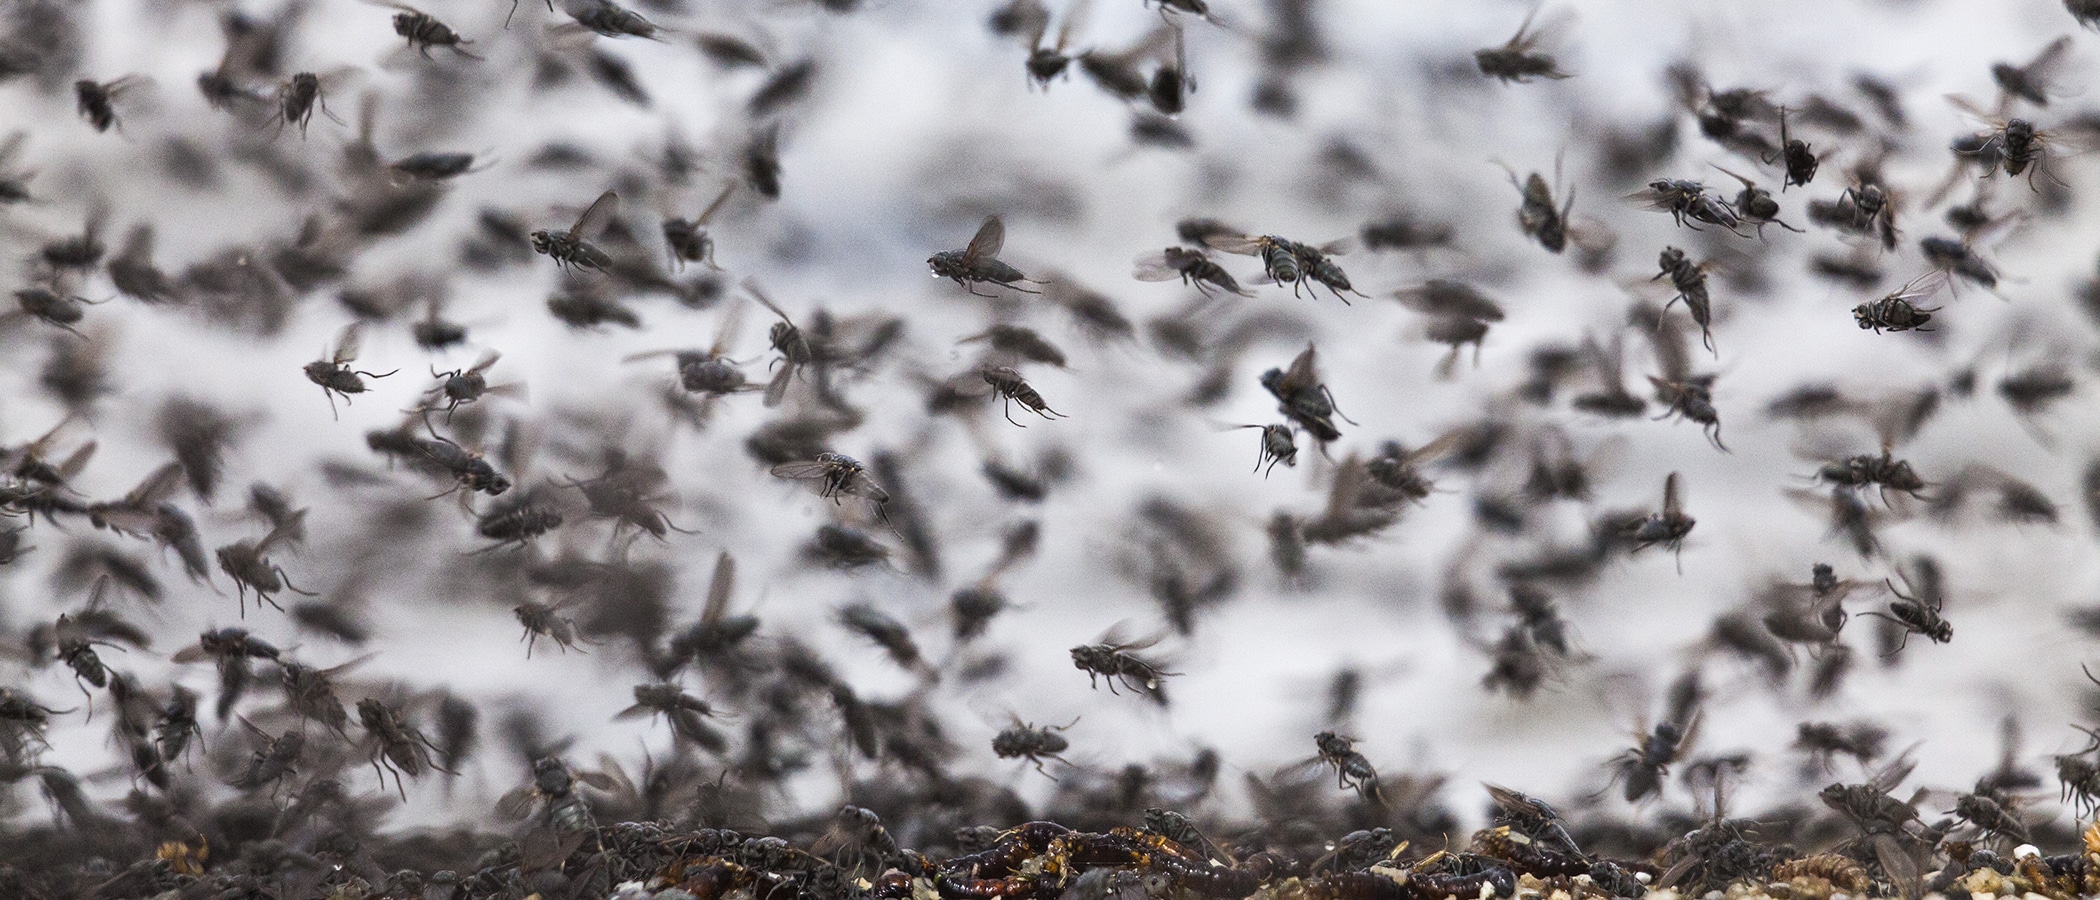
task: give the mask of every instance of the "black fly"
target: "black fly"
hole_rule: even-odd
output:
[[[315,384],[322,387],[331,405],[332,414],[336,411],[333,399],[340,394],[348,404],[351,395],[367,391],[363,378],[381,378],[394,374],[398,369],[382,374],[350,369],[349,363],[355,360],[360,350],[362,329],[360,323],[352,323],[343,330],[336,341],[335,348],[325,359],[307,363],[304,367],[305,374]]]
[[[1572,76],[1560,70],[1554,56],[1534,50],[1540,39],[1539,35],[1531,32],[1532,23],[1538,12],[1536,7],[1524,20],[1517,32],[1504,45],[1476,50],[1474,56],[1482,74],[1509,83],[1525,83],[1535,78],[1564,79]]]
[[[608,190],[597,198],[579,217],[573,226],[565,232],[542,230],[532,232],[529,237],[534,251],[551,258],[564,270],[571,268],[602,272],[613,264],[612,257],[591,242],[617,217],[619,198],[614,191]]]
[[[976,283],[993,283],[1026,293],[1041,293],[1017,286],[1017,282],[1042,283],[1027,277],[1017,269],[997,258],[1003,247],[1005,228],[998,215],[986,218],[967,246],[961,250],[940,251],[929,258],[928,263],[934,277],[951,279],[978,296],[994,296],[976,291],[972,285]]]

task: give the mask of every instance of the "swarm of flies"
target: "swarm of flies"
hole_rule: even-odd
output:
[[[261,13],[221,4],[162,30],[212,41],[187,97],[149,97],[165,66],[116,44],[100,5],[28,0],[0,8],[0,75],[23,128],[0,139],[0,249],[17,263],[0,324],[0,655],[18,663],[0,689],[0,897],[782,897],[884,900],[1420,900],[1531,895],[2091,896],[2100,829],[2077,832],[2046,800],[2052,770],[2067,813],[2100,809],[2100,701],[2065,656],[2100,630],[2100,607],[2050,604],[2078,575],[2079,511],[2100,524],[2100,466],[2078,448],[2100,291],[2079,236],[2100,117],[2076,88],[2090,64],[2062,22],[2100,30],[2100,3],[2078,0],[1993,19],[1913,62],[1869,52],[1883,20],[1919,12],[1958,26],[1985,13],[1949,3],[1857,12],[1845,34],[1775,18],[1584,41],[1622,51],[1573,80],[1567,11],[1535,7],[1490,47],[1379,41],[1395,11],[1278,0],[1246,19],[1202,0],[988,2],[992,54],[953,40],[884,45],[839,38],[917,21],[865,0],[714,4],[545,0],[552,20],[472,41],[494,18],[376,0],[339,22],[304,2]],[[1583,716],[1565,697],[1621,677],[1623,662],[1681,670],[1660,722],[1591,759],[1614,802],[1572,805],[1365,755],[1401,736],[1415,761],[1456,758],[1485,716],[1516,737]],[[2034,755],[2003,725],[1994,767],[1946,787],[1897,794],[1917,758],[1898,741],[1982,734],[1957,696],[1890,718],[1924,663],[1951,685],[1972,667],[2019,689],[1991,702],[2062,741]],[[405,414],[360,435],[300,427],[280,382],[241,367],[340,328],[304,372],[332,407],[374,394]],[[1248,777],[1260,734],[1203,727],[1222,697],[1242,723],[1274,720],[1258,678],[1305,662],[1295,765]],[[1688,482],[1707,489],[1702,543],[1746,551],[1673,583],[1687,602],[1627,595],[1628,557],[1689,540]],[[901,248],[954,221],[982,221],[965,246],[926,257],[929,272],[992,300],[982,321],[936,313]],[[952,715],[975,698],[1032,691],[1016,709],[1085,702],[1086,734],[1008,714],[981,731]],[[1567,144],[1576,170],[1514,171],[1517,234],[1489,227],[1500,179],[1477,164]],[[1044,619],[1151,601],[1150,619],[1057,653]],[[493,621],[514,622],[528,663],[447,687]],[[308,57],[338,24],[387,46],[388,78]],[[393,352],[401,333],[432,357],[421,386],[356,368],[365,336]],[[1719,450],[1724,406],[1746,453],[1677,461],[1652,451],[1700,442],[1637,419],[1688,419]],[[1977,618],[1960,648],[1904,654],[1909,640],[1951,645],[1948,598],[1975,585]],[[871,67],[896,63],[968,89],[928,101]],[[1028,223],[1032,277],[1006,260],[996,209]],[[1260,303],[1256,281],[1333,293],[1344,305]],[[765,351],[738,345],[743,293],[770,312]],[[618,388],[619,360],[660,356],[676,378]],[[1255,218],[1353,237],[1321,245],[1226,224]],[[1786,515],[1744,517],[1762,483],[1828,526]],[[1578,182],[1671,216],[1611,205],[1571,219]],[[1920,89],[1950,81],[1951,103],[1966,125],[1934,125]],[[1389,699],[1460,686],[1459,696],[1416,708],[1394,733]],[[339,146],[305,140],[345,110],[353,84],[365,93]],[[1660,504],[1614,512],[1601,499],[1662,480]],[[1242,466],[1252,437],[1258,473],[1204,483],[1205,459]],[[1952,312],[1941,293],[1982,288],[2009,302]],[[208,621],[224,576],[243,628]],[[1090,678],[1035,682],[1066,657]],[[805,487],[835,507],[778,508]],[[244,620],[248,592],[286,615]],[[1190,437],[1192,415],[1240,437]],[[1716,294],[1733,353],[1718,362]],[[1135,244],[1172,221],[1176,246]],[[1693,327],[1717,365],[1694,369]]]

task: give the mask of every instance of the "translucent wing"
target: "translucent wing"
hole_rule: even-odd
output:
[[[1181,277],[1179,270],[1168,263],[1166,253],[1155,253],[1139,257],[1134,263],[1133,276],[1137,280],[1149,282],[1160,282],[1169,281]]]
[[[501,357],[501,352],[491,349],[483,354],[472,367],[466,371],[471,374],[483,372],[494,365]]]
[[[344,328],[337,340],[335,349],[331,357],[332,361],[337,364],[346,364],[355,360],[360,353],[362,333],[362,323],[354,322]]]
[[[1054,49],[1062,54],[1069,46],[1072,36],[1083,25],[1090,15],[1091,0],[1077,0],[1067,9],[1065,17],[1060,26]],[[1031,43],[1031,47],[1039,44],[1040,35],[1036,41]]]
[[[831,463],[815,460],[784,463],[775,466],[769,471],[773,476],[795,479],[809,479],[829,477],[836,468]]]
[[[377,656],[376,652],[363,654],[343,663],[319,671],[319,675],[326,677],[334,677],[366,663]]]
[[[1531,28],[1537,15],[1542,7],[1534,7],[1521,23],[1519,28],[1505,46],[1512,48],[1528,47],[1534,39],[1527,39],[1527,35]]]
[[[539,798],[532,783],[528,781],[508,791],[498,799],[496,808],[499,813],[509,819],[520,820],[529,816],[534,802]]]
[[[794,324],[793,320],[764,292],[755,278],[747,277],[742,283],[743,289],[764,306],[790,325]]]
[[[1020,24],[1018,31],[1023,33],[1024,45],[1032,50],[1041,47],[1043,36],[1047,33],[1051,15],[1047,7],[1036,0],[1023,0],[1012,4],[1004,10]]]
[[[701,214],[694,224],[698,225],[706,225],[726,203],[733,194],[737,186],[737,182],[731,181],[717,197]]]
[[[1275,390],[1282,394],[1289,394],[1300,390],[1311,389],[1319,384],[1314,346],[1310,344],[1294,360]]]
[[[740,326],[743,307],[739,304],[732,304],[724,313],[718,328],[717,336],[710,348],[709,356],[722,358],[733,341]]]
[[[150,509],[171,498],[183,483],[185,475],[179,462],[169,462],[153,472],[125,497],[122,505],[127,508]]]
[[[796,363],[788,362],[780,367],[767,384],[764,392],[763,405],[767,408],[777,407],[783,401],[796,369]]]
[[[1356,249],[1358,242],[1355,237],[1345,237],[1319,245],[1313,248],[1324,255],[1331,256],[1345,255]]]
[[[1003,247],[1005,232],[1002,220],[996,215],[987,217],[965,249],[964,258],[966,263],[980,260],[996,258]]]
[[[1203,238],[1203,243],[1211,248],[1225,252],[1246,255],[1259,255],[1264,241],[1257,236],[1237,235],[1210,235]]]
[[[886,490],[877,485],[869,476],[862,472],[855,472],[840,489],[842,493],[859,496],[877,503],[886,503],[890,498]]]
[[[593,202],[583,213],[568,233],[568,237],[580,239],[592,239],[608,225],[617,214],[619,201],[618,195],[609,189]]]
[[[1665,515],[1674,516],[1681,514],[1680,480],[1680,473],[1672,472],[1666,478],[1663,510]]]
[[[2030,79],[2043,80],[2060,64],[2070,49],[2073,42],[2071,36],[2063,35],[2051,42],[2022,68]]]
[[[1980,121],[1991,123],[2000,128],[2004,123],[2003,118],[1985,109],[1966,97],[1958,94],[1946,94],[1946,99],[1953,105],[1963,112]]]
[[[1439,436],[1423,446],[1406,454],[1405,459],[1410,464],[1418,464],[1438,458],[1463,444],[1471,435],[1471,430],[1463,428],[1455,428]]]
[[[58,466],[57,471],[61,479],[69,482],[83,470],[96,452],[98,445],[96,441],[89,441],[77,449],[71,454]]]
[[[1900,299],[1908,301],[1914,301],[1928,298],[1938,293],[1948,282],[1949,272],[1937,269],[1911,280],[1886,297],[1891,300]]]
[[[701,618],[702,623],[718,623],[726,617],[730,599],[734,591],[736,572],[736,564],[733,556],[726,550],[719,554],[710,584],[706,604]]]
[[[125,92],[135,88],[152,84],[152,80],[147,76],[140,74],[129,74],[102,85],[104,90],[113,98]]]

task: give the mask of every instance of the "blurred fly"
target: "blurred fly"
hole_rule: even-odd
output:
[[[1562,253],[1567,245],[1569,218],[1575,198],[1573,188],[1566,189],[1564,202],[1556,206],[1553,196],[1553,189],[1539,172],[1534,172],[1520,182],[1514,170],[1504,165],[1512,184],[1520,190],[1521,198],[1517,219],[1521,232],[1532,238],[1551,253]],[[1556,158],[1555,183],[1560,181],[1560,162]]]
[[[1780,110],[1780,133],[1781,147],[1776,157],[1765,157],[1764,161],[1768,164],[1776,160],[1783,161],[1786,177],[1782,187],[1782,192],[1789,186],[1805,186],[1812,181],[1820,165],[1820,159],[1806,142],[1793,137],[1789,129],[1787,108],[1782,106]]]
[[[322,387],[331,405],[332,415],[337,411],[333,399],[340,394],[347,405],[350,401],[350,395],[366,392],[365,378],[382,378],[396,373],[398,369],[382,374],[350,369],[349,364],[356,359],[360,349],[362,329],[361,323],[351,323],[341,332],[336,342],[334,351],[325,359],[307,363],[304,367],[305,374],[315,384]]]
[[[711,269],[720,270],[714,261],[714,243],[707,232],[707,225],[733,195],[736,185],[732,182],[692,221],[681,217],[667,218],[662,221],[662,233],[670,250],[673,264],[681,269],[689,262],[701,263]]]
[[[1675,471],[1666,476],[1664,488],[1664,499],[1662,508],[1631,523],[1624,535],[1631,544],[1633,553],[1659,544],[1677,555],[1680,574],[1682,543],[1696,524],[1696,519],[1682,511],[1680,477]]]
[[[1527,83],[1535,78],[1559,80],[1571,77],[1568,73],[1561,71],[1555,57],[1535,50],[1541,36],[1532,32],[1531,27],[1540,9],[1535,7],[1526,17],[1516,33],[1504,45],[1476,50],[1474,54],[1478,66],[1483,75],[1509,83]]]
[[[879,505],[887,502],[891,496],[867,475],[865,466],[856,459],[839,453],[827,451],[818,454],[813,460],[785,463],[774,466],[770,471],[774,476],[793,479],[821,481],[820,496],[833,499],[837,503],[842,496],[858,496]]]
[[[396,9],[392,22],[396,34],[404,38],[408,46],[417,50],[419,54],[428,60],[431,47],[443,47],[462,57],[481,61],[480,56],[466,50],[463,45],[472,43],[440,20],[410,6],[386,0],[366,0],[371,3]]]
[[[1294,424],[1312,434],[1316,440],[1325,443],[1339,439],[1340,433],[1333,420],[1339,413],[1331,392],[1321,380],[1318,372],[1314,346],[1310,345],[1293,360],[1288,370],[1271,369],[1260,375],[1260,382],[1279,402],[1279,410]]]
[[[98,82],[86,79],[76,81],[74,85],[78,115],[88,121],[97,132],[108,132],[113,126],[122,131],[114,101],[127,92],[147,83],[148,79],[141,75],[128,75],[108,82]]]
[[[1253,292],[1243,289],[1226,269],[1213,260],[1204,251],[1179,247],[1169,247],[1158,253],[1141,257],[1136,261],[1133,277],[1140,281],[1151,282],[1164,282],[1179,277],[1185,285],[1191,285],[1206,296],[1210,296],[1210,285],[1232,294],[1243,296],[1253,296]]]

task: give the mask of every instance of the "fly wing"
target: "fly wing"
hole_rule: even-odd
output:
[[[2073,41],[2070,35],[2063,35],[2050,43],[2022,68],[2029,79],[2036,81],[2045,81],[2047,77],[2063,60],[2072,46]]]
[[[1345,255],[1353,251],[1358,245],[1358,239],[1354,237],[1344,237],[1314,247],[1313,249],[1326,256],[1336,256]]]
[[[841,488],[841,492],[864,498],[879,504],[888,502],[890,496],[886,490],[878,485],[864,472],[854,472]]]
[[[833,464],[816,460],[807,460],[778,464],[770,469],[770,473],[775,476],[793,479],[809,479],[829,477],[834,468]]]
[[[1136,280],[1148,282],[1160,282],[1169,281],[1181,277],[1180,270],[1168,264],[1166,254],[1162,252],[1141,256],[1134,263],[1133,276]]]
[[[720,552],[710,584],[706,604],[700,621],[709,624],[718,623],[726,617],[730,599],[734,591],[736,568],[734,557],[727,550]]]
[[[337,364],[346,364],[355,360],[360,353],[362,334],[362,322],[353,322],[345,327],[338,337],[336,347],[331,356],[332,361]]]
[[[1067,10],[1063,21],[1060,25],[1054,49],[1061,54],[1066,51],[1074,34],[1083,26],[1090,15],[1092,0],[1076,0]],[[1031,47],[1040,45],[1040,33],[1035,41],[1031,42]]]
[[[1038,0],[1018,0],[1003,9],[1003,14],[1012,16],[1017,25],[1013,32],[1022,35],[1024,46],[1032,51],[1042,46],[1043,37],[1048,31],[1051,15],[1049,9]]]
[[[1592,335],[1585,334],[1582,343],[1582,352],[1590,363],[1595,374],[1606,387],[1623,386],[1623,367],[1624,345],[1623,333],[1615,331],[1608,346],[1598,343]]]
[[[1871,784],[1875,789],[1885,793],[1889,792],[1907,778],[1916,765],[1913,751],[1917,748],[1913,747],[1905,751],[1872,777]]]
[[[700,215],[694,224],[704,226],[711,220],[726,203],[735,191],[738,183],[731,181]]]
[[[1636,319],[1636,324],[1648,333],[1656,364],[1664,380],[1680,384],[1691,376],[1690,361],[1687,337],[1682,329],[1673,324],[1684,320],[1651,316],[1649,311],[1654,309],[1653,305],[1644,303],[1636,306],[1629,314]]]
[[[1675,516],[1681,514],[1680,480],[1680,473],[1672,472],[1666,477],[1663,510],[1666,516]]]
[[[294,511],[262,539],[257,546],[257,554],[265,555],[276,546],[287,544],[297,544],[303,540],[305,532],[304,520],[308,511],[302,508]]]
[[[733,342],[741,324],[742,304],[732,304],[723,314],[715,340],[709,349],[709,356],[722,357]]]
[[[569,231],[568,236],[572,238],[586,240],[594,239],[613,219],[617,215],[619,200],[617,193],[609,189],[599,197],[588,207]]]
[[[1920,895],[1922,888],[1921,870],[1917,861],[1893,836],[1885,833],[1878,833],[1869,837],[1869,842],[1881,867],[1904,898],[1914,898]]]
[[[375,658],[378,654],[374,652],[364,654],[345,662],[318,672],[323,677],[332,678],[359,666]]]
[[[774,408],[779,406],[784,399],[788,388],[797,369],[797,363],[785,362],[778,369],[766,386],[763,401],[764,408]]]
[[[1984,134],[1994,134],[2003,124],[2002,117],[1990,111],[1986,110],[1968,98],[1959,94],[1946,94],[1946,98],[1949,103],[1968,115],[1980,121],[1991,123],[1995,126],[1993,130]]]
[[[89,441],[77,449],[71,454],[58,466],[57,471],[61,479],[69,482],[82,471],[93,456],[98,446],[96,441]]]
[[[121,506],[136,510],[149,510],[172,497],[184,482],[184,472],[179,462],[169,462],[156,470],[125,496]]]
[[[770,311],[789,324],[794,325],[793,321],[764,291],[754,277],[747,277],[742,283],[743,289]]]
[[[514,820],[522,820],[530,815],[534,802],[539,798],[532,781],[528,781],[504,793],[497,802],[496,809],[504,817]]]
[[[1405,459],[1409,465],[1418,465],[1438,458],[1463,444],[1471,435],[1471,430],[1464,428],[1453,428],[1423,446],[1406,454]]]
[[[1543,6],[1533,8],[1526,16],[1515,33],[1504,47],[1511,48],[1521,48],[1528,47],[1531,42],[1527,38],[1536,17]]]
[[[987,217],[965,249],[964,260],[966,264],[997,257],[1003,247],[1005,232],[1003,223],[999,217],[995,215]]]
[[[1309,390],[1318,386],[1319,380],[1316,364],[1316,352],[1313,344],[1308,344],[1307,348],[1295,358],[1276,389],[1279,395],[1287,396],[1301,390]]]
[[[1243,255],[1260,255],[1263,243],[1262,239],[1256,236],[1224,234],[1205,235],[1202,242],[1210,248],[1225,252]]]
[[[500,351],[490,349],[484,353],[467,372],[471,374],[484,372],[495,364],[501,357]]]
[[[1908,282],[1887,297],[1890,299],[1899,299],[1910,301],[1924,300],[1938,293],[1948,283],[1948,274],[1945,270],[1935,269]]]

